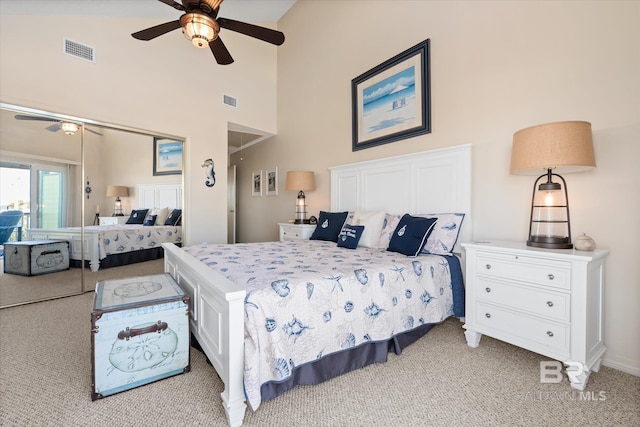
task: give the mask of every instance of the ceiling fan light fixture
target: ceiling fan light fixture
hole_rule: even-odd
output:
[[[203,48],[208,48],[210,42],[217,38],[220,29],[216,21],[206,15],[199,13],[187,13],[180,18],[183,33],[187,39],[191,41],[196,47]]]
[[[79,127],[76,123],[68,122],[61,122],[60,126],[64,133],[68,135],[73,135],[78,131]]]

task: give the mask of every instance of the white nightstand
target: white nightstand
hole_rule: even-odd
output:
[[[568,364],[577,370],[570,377],[572,387],[583,391],[591,371],[599,371],[601,359],[606,350],[604,343],[603,304],[606,250],[585,251],[567,250],[552,250],[528,247],[524,242],[492,242],[488,243],[463,243],[466,259],[466,291],[465,335],[469,346],[477,348],[482,334],[504,341]]]
[[[304,224],[282,223],[278,223],[279,229],[279,237],[280,241],[291,240],[305,240],[310,238],[316,228],[316,224]]]
[[[126,224],[126,223],[129,218],[129,216],[110,216],[106,217],[99,217],[99,225],[119,225]]]

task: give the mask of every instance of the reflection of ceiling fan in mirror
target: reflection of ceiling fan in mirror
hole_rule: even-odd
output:
[[[235,62],[219,36],[220,28],[226,29],[244,34],[278,46],[284,42],[284,34],[278,31],[234,20],[222,18],[217,18],[219,8],[223,0],[182,0],[182,5],[172,0],[158,0],[184,13],[178,20],[169,22],[145,29],[132,34],[135,39],[147,41],[182,27],[183,34],[197,47],[204,48],[209,47],[213,54],[218,64],[225,65]]]
[[[70,121],[66,121],[53,118],[43,117],[39,116],[19,115],[15,115],[15,119],[19,120],[38,121],[51,122],[55,123],[45,128],[47,130],[52,132],[56,132],[62,129],[66,135],[73,135],[80,129],[80,125],[76,123]],[[85,126],[86,130],[97,135],[103,135],[98,132],[92,130]]]

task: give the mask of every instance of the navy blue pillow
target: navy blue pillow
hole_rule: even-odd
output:
[[[154,226],[157,218],[157,215],[148,215],[145,219],[143,225],[146,226]]]
[[[164,225],[176,226],[181,224],[181,214],[182,210],[180,209],[173,209],[170,214],[168,218],[166,220]]]
[[[144,221],[148,211],[148,209],[139,209],[141,210],[136,210],[132,211],[129,218],[126,223],[127,224],[143,224]]]
[[[330,212],[320,211],[316,228],[309,240],[321,240],[337,242],[339,234],[344,224],[348,214],[348,212]]]
[[[363,226],[354,226],[347,224],[345,224],[338,236],[337,246],[352,249],[356,249],[365,227]]]
[[[417,256],[425,245],[435,223],[437,218],[414,217],[406,213],[401,219],[392,235],[387,251],[397,252],[409,256]]]

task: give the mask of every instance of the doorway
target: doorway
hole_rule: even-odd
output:
[[[236,165],[231,165],[228,169],[227,203],[228,211],[228,224],[227,229],[228,233],[227,242],[229,244],[235,244],[237,241],[237,220],[236,216],[237,206],[237,188],[236,177],[237,169]]]
[[[238,179],[238,175],[247,172],[242,170],[243,150],[251,146],[266,140],[274,135],[260,130],[229,122],[227,136],[229,160],[234,153],[240,153],[239,164],[230,164],[228,168],[227,199],[227,212],[228,216],[227,237],[227,243],[233,244],[239,241],[238,227],[241,222],[241,206],[239,206],[238,200],[243,190],[238,188]]]

